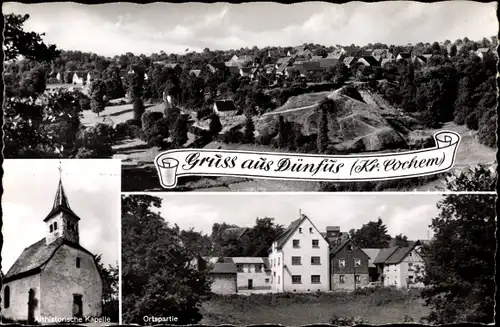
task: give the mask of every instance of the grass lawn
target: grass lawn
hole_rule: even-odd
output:
[[[268,323],[289,326],[299,326],[317,323],[329,323],[334,315],[338,317],[360,317],[369,324],[379,324],[400,323],[409,317],[416,323],[423,317],[429,314],[430,309],[423,305],[423,300],[419,298],[418,291],[381,290],[371,294],[337,293],[307,294],[256,294],[248,296],[217,296],[208,301],[203,303],[201,310],[203,317],[201,324],[230,324],[243,325]]]

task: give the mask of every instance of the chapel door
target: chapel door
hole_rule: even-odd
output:
[[[73,316],[76,317],[80,318],[83,317],[83,310],[82,295],[78,294],[73,294]]]

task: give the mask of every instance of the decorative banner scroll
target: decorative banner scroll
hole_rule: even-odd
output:
[[[196,149],[177,149],[163,152],[154,159],[161,185],[165,188],[176,188],[178,177],[187,176],[231,176],[235,177],[292,180],[342,182],[388,180],[415,177],[436,174],[450,170],[453,166],[460,139],[460,135],[452,131],[441,131],[434,135],[436,147],[408,152],[349,155],[336,156],[332,155],[307,154],[220,150]]]

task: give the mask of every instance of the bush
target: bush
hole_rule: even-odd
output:
[[[128,125],[132,125],[140,127],[142,126],[142,121],[139,119],[130,119],[124,122]]]
[[[166,118],[162,118],[152,123],[154,124],[148,129],[143,129],[144,139],[150,146],[159,146],[161,147],[165,144],[164,139],[169,137],[169,120]]]
[[[260,145],[270,145],[273,139],[273,138],[271,135],[267,134],[262,134],[256,137],[256,143]]]
[[[469,114],[465,120],[465,123],[467,127],[473,130],[478,130],[479,126],[478,121],[478,116],[476,112],[471,112],[473,113]]]
[[[153,127],[156,122],[157,121],[163,118],[163,114],[160,112],[156,112],[148,111],[143,114],[141,119],[142,123],[142,127],[144,131],[146,131],[151,128]]]
[[[241,143],[243,139],[243,134],[241,131],[237,130],[231,130],[224,134],[222,138],[224,143]]]
[[[76,155],[87,156],[87,158],[102,158],[111,157],[112,153],[112,149],[111,148],[115,140],[115,131],[113,127],[105,124],[97,124],[97,125],[82,129],[78,134],[76,143],[78,149]],[[80,148],[86,148],[81,150]]]

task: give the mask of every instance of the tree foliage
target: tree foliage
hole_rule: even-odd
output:
[[[360,229],[351,231],[350,236],[354,243],[362,248],[384,248],[388,247],[391,239],[390,235],[387,232],[387,226],[383,222],[380,217],[377,221],[371,221],[363,225]]]
[[[171,226],[153,209],[160,207],[162,202],[161,198],[145,195],[132,195],[122,197],[122,231],[123,239],[127,239],[122,248],[122,295],[123,319],[124,323],[133,323],[144,324],[143,316],[165,317],[174,316],[178,318],[177,324],[185,325],[198,323],[202,317],[199,311],[199,305],[203,296],[208,295],[210,291],[210,283],[206,272],[197,270],[192,264],[196,257],[192,254],[196,251],[189,247],[189,243],[183,241],[179,228],[175,226]]]
[[[119,272],[118,263],[115,265],[110,265],[109,264],[107,268],[102,262],[102,255],[94,255],[95,260],[97,268],[103,284],[103,294],[102,299],[103,305],[102,316],[109,317],[112,322],[119,322]]]
[[[427,318],[429,322],[441,324],[464,322],[474,322],[489,323],[493,321],[494,314],[495,282],[495,252],[496,246],[495,231],[496,227],[495,196],[491,194],[450,194],[438,203],[439,215],[433,219],[431,226],[434,232],[434,237],[430,245],[423,248],[425,263],[425,272],[423,280],[427,286],[421,294],[432,311]],[[475,184],[477,175],[470,174],[461,176],[460,184],[470,185]],[[486,175],[482,179],[493,179]],[[448,186],[453,189],[457,184]]]
[[[27,59],[43,62],[50,62],[59,56],[60,52],[55,45],[46,45],[43,41],[42,37],[44,33],[41,34],[33,32],[28,32],[24,31],[23,26],[30,16],[28,14],[24,15],[9,14],[4,16],[5,22],[5,28],[3,33],[4,39],[4,52],[5,60],[17,60],[21,56]]]

